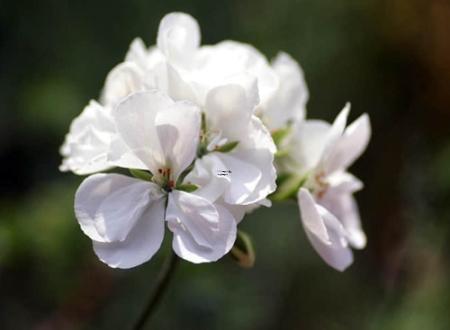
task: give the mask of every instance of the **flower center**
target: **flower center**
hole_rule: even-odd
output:
[[[329,183],[327,182],[325,173],[323,171],[316,173],[314,176],[315,187],[314,188],[314,192],[319,199],[323,197],[327,191],[329,187]]]
[[[159,168],[158,171],[159,175],[159,179],[157,183],[167,192],[171,192],[175,186],[175,182],[172,177],[172,173],[171,168]]]

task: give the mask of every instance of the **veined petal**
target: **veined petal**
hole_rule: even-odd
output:
[[[130,149],[121,138],[115,137],[111,142],[109,150],[107,157],[108,161],[112,164],[119,167],[126,168],[138,169],[147,170],[148,168]]]
[[[340,222],[327,210],[316,203],[307,189],[301,188],[298,195],[302,223],[308,238],[316,251],[320,255],[324,261],[332,267],[340,271],[345,270],[353,261],[353,255],[347,243],[346,233]]]
[[[208,234],[204,228],[206,234],[210,236],[208,246],[199,243],[198,236],[188,227],[184,228],[169,221],[169,227],[173,232],[174,234],[172,246],[176,254],[182,258],[193,263],[215,262],[231,250],[236,238],[236,221],[231,213],[224,206],[210,204],[215,210],[217,218],[217,225],[213,228],[209,227],[209,232]]]
[[[147,208],[150,202],[161,199],[163,195],[155,184],[116,174],[94,174],[84,180],[78,189],[75,196],[75,214],[83,232],[93,240],[100,242],[108,242],[121,241],[125,240],[131,230]]]
[[[185,58],[189,57],[199,47],[201,38],[199,25],[193,17],[184,13],[170,13],[161,20],[158,31],[157,40],[157,46],[171,61],[180,62],[184,62]]]
[[[219,229],[219,215],[217,210],[212,203],[201,197],[190,193],[174,190],[169,195],[166,213],[166,219],[168,222],[169,229],[175,233],[175,234],[180,231],[187,231],[192,237],[198,245],[200,245],[206,248],[211,248],[215,245],[214,238],[214,233]]]
[[[113,111],[113,117],[117,130],[118,135],[128,147],[147,167],[154,174],[158,172],[158,169],[165,166],[166,162],[155,124],[156,117],[159,112],[168,109],[175,103],[162,93],[156,90],[136,93],[123,100]]]
[[[367,114],[363,114],[350,125],[346,129],[344,133],[337,143],[328,159],[326,172],[330,173],[334,171],[346,169],[363,153],[367,146],[370,139],[371,131],[369,118]]]
[[[192,103],[181,101],[174,104],[164,111],[159,112],[155,119],[155,123],[158,136],[166,162],[170,165],[173,171],[174,178],[176,179],[180,173],[190,165],[194,159],[196,155],[200,134],[201,116],[200,109]]]
[[[163,240],[164,234],[164,219],[165,199],[161,198],[151,202],[147,208],[142,214],[129,233],[125,240],[121,241],[107,243],[93,241],[94,250],[100,260],[112,267],[117,268],[131,268],[139,265],[151,259],[159,249]]]

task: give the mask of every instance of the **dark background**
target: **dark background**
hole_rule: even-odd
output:
[[[257,257],[256,267],[245,271],[226,258],[217,263],[196,266],[183,261],[156,315],[148,325],[148,329],[359,329],[450,329],[449,215],[450,207],[450,2],[443,0],[361,0],[155,1],[66,1],[60,0],[0,1],[0,329],[127,329],[137,317],[150,293],[163,258],[168,252],[170,239],[152,262],[128,271],[110,269],[97,260],[90,246],[90,240],[81,233],[73,214],[73,195],[82,178],[57,172],[60,159],[58,150],[71,121],[89,100],[98,96],[107,72],[122,59],[132,39],[140,35],[148,45],[154,43],[159,20],[169,11],[186,11],[198,19],[202,29],[203,43],[215,43],[226,38],[252,43],[270,58],[279,50],[286,51],[299,61],[304,69],[311,96],[308,108],[308,117],[332,120],[347,100],[352,102],[352,120],[365,111],[370,114],[374,135],[367,151],[351,170],[365,182],[366,188],[357,195],[364,226],[369,239],[367,249],[356,253],[354,265],[344,273],[337,272],[325,265],[308,244],[300,224],[296,205],[287,203],[253,213],[240,226],[253,236]]]

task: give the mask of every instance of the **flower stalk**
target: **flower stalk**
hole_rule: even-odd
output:
[[[167,256],[162,267],[157,279],[156,284],[150,297],[144,309],[132,328],[134,330],[139,330],[144,329],[145,324],[146,324],[158,306],[167,289],[176,269],[179,259],[171,249],[169,256]]]

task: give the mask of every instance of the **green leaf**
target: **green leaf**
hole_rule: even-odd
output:
[[[277,190],[274,194],[270,196],[270,199],[274,201],[279,201],[286,200],[291,198],[295,198],[298,191],[304,184],[309,176],[306,175],[292,175],[283,180],[281,184],[278,186]]]
[[[231,250],[229,255],[238,263],[238,265],[244,268],[253,268],[255,261],[255,254],[252,242],[250,236],[243,231],[239,230],[237,233],[237,237],[233,247]]]
[[[200,187],[197,185],[188,183],[186,184],[182,184],[177,186],[176,189],[179,190],[187,192],[192,192],[198,189]]]
[[[138,169],[129,169],[129,172],[135,177],[142,180],[149,181],[151,180],[153,176],[150,172]]]
[[[215,149],[215,151],[226,153],[232,151],[239,143],[239,141],[234,141],[227,143]]]

